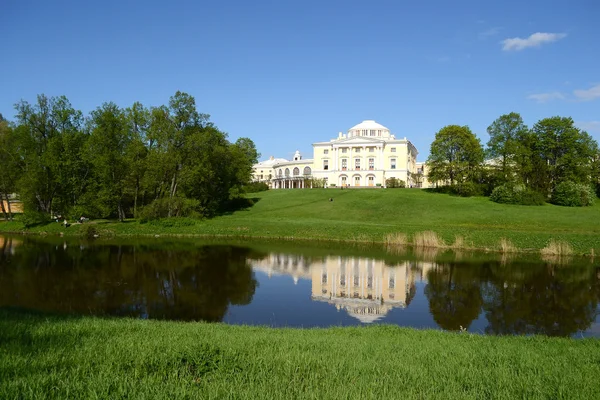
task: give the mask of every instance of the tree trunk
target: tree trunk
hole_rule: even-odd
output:
[[[7,204],[8,214],[9,220],[13,220],[12,210],[11,207],[9,199],[8,194],[5,193],[6,200]]]
[[[134,208],[133,212],[134,218],[137,218],[137,205],[139,189],[139,179],[140,178],[136,179],[136,183],[134,199]]]
[[[2,193],[0,193],[0,204],[4,218],[6,221],[10,220],[8,218],[8,215],[5,208],[4,203],[4,198]]]

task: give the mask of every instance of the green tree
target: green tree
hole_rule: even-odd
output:
[[[428,179],[432,182],[440,181],[452,185],[456,184],[460,185],[467,182],[475,182],[482,164],[484,156],[483,149],[479,140],[471,131],[468,126],[448,125],[436,133],[435,139],[431,146],[430,155],[427,162],[430,170]]]
[[[86,138],[82,131],[83,117],[81,112],[73,108],[65,96],[49,98],[42,94],[38,96],[36,105],[32,105],[23,100],[15,105],[17,121],[16,129],[19,145],[19,153],[24,165],[24,172],[17,185],[26,210],[38,211],[48,214],[55,212],[64,213],[77,202],[78,198],[85,189],[86,174],[88,170],[81,156],[82,149]]]
[[[16,192],[16,183],[22,171],[22,167],[18,151],[15,134],[12,128],[0,113],[0,165],[2,168],[0,175],[0,206],[5,220],[12,219],[12,211],[9,200],[9,195]],[[6,200],[7,208],[3,207]]]
[[[94,169],[95,187],[97,202],[96,207],[100,209],[104,217],[116,214],[121,222],[125,217],[125,201],[126,181],[130,174],[131,164],[126,152],[131,141],[131,137],[128,127],[125,113],[115,103],[105,103],[91,113],[90,126],[91,134],[87,144],[87,158]]]
[[[537,163],[537,168],[532,169],[534,183],[541,187],[541,182],[547,182],[546,192],[552,191],[557,184],[564,181],[571,181],[576,183],[591,184],[591,180],[594,170],[594,160],[598,150],[598,144],[585,132],[575,127],[572,119],[563,117],[553,117],[539,120],[532,129],[533,139],[531,144],[532,148],[532,160]]]
[[[125,114],[131,137],[126,153],[130,169],[129,182],[126,187],[133,192],[133,216],[137,217],[137,211],[140,194],[142,192],[142,199],[145,197],[143,183],[145,174],[148,167],[148,131],[150,123],[150,111],[137,101],[133,106],[125,110]]]
[[[494,161],[493,165],[496,167],[496,181],[500,183],[504,183],[513,181],[519,176],[518,172],[521,166],[518,162],[524,160],[519,155],[525,149],[522,149],[523,138],[527,135],[528,130],[519,113],[512,112],[501,116],[492,123],[487,129],[490,138],[487,144],[486,156]]]

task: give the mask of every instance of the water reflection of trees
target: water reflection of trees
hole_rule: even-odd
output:
[[[230,304],[248,304],[253,297],[257,284],[247,259],[261,257],[244,248],[229,246],[206,246],[181,250],[162,250],[146,248],[142,251],[136,246],[95,246],[91,247],[30,242],[23,245],[11,254],[4,251],[0,263],[0,305],[30,308],[48,311],[69,312],[102,315],[113,315],[165,319],[221,321]]]
[[[467,329],[475,318],[479,316],[482,304],[482,298],[480,288],[480,269],[470,268],[466,266],[460,267],[452,263],[447,266],[439,266],[428,271],[427,277],[428,283],[424,291],[429,301],[430,311],[437,324],[444,329],[451,330]]]
[[[449,330],[458,330],[461,326],[467,328],[484,310],[488,323],[485,332],[489,334],[542,334],[554,336],[568,336],[589,328],[596,318],[600,287],[597,271],[592,268],[567,267],[548,264],[504,265],[497,263],[473,265],[463,265],[453,263],[446,265],[438,265],[427,272],[428,283],[424,291],[429,301],[431,315],[441,328]]]
[[[579,268],[559,267],[548,264],[519,266],[513,264],[508,268],[498,268],[492,275],[484,290],[486,299],[484,308],[488,322],[485,333],[502,334],[542,334],[554,336],[567,336],[588,328],[595,319],[597,312],[599,282],[594,268]]]

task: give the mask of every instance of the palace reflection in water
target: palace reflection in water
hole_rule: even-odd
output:
[[[291,275],[296,283],[299,278],[310,279],[312,283],[312,300],[324,302],[335,306],[337,310],[343,310],[362,323],[370,323],[380,320],[393,308],[404,308],[409,305],[416,292],[415,280],[421,280],[423,269],[427,271],[433,265],[429,263],[420,263],[420,268],[414,268],[415,263],[403,262],[391,266],[380,260],[370,258],[331,256],[316,260],[308,260],[301,256],[282,254],[272,254],[263,260],[254,263],[254,267],[271,275],[275,273],[282,273]]]
[[[543,334],[561,336],[577,335],[600,336],[598,320],[598,303],[600,296],[600,271],[599,267],[558,265],[542,261],[524,264],[500,262],[450,262],[440,263],[406,260],[382,252],[380,256],[363,257],[328,254],[319,256],[272,251],[259,251],[247,246],[201,244],[178,241],[150,241],[127,244],[102,244],[98,242],[69,242],[58,238],[0,237],[0,307],[16,307],[52,312],[179,320],[220,321],[278,326],[320,326],[386,323],[422,328],[467,329],[473,332],[492,334]]]

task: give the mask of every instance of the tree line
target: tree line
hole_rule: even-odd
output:
[[[538,198],[541,202],[550,201],[564,205],[590,205],[586,204],[571,204],[562,197],[566,195],[581,199],[589,197],[591,202],[600,192],[600,151],[597,143],[588,133],[577,128],[572,119],[558,116],[542,119],[529,128],[517,112],[499,116],[486,130],[490,136],[486,149],[468,126],[448,125],[437,132],[427,162],[429,169],[428,179],[449,190],[464,195],[482,194],[491,195],[493,201],[509,203],[534,204]]]
[[[85,117],[81,111],[75,109],[65,96],[55,97],[38,96],[35,104],[20,100],[16,105],[16,121],[11,123],[0,118],[0,163],[3,167],[0,176],[0,196],[7,199],[10,193],[18,193],[23,204],[25,216],[40,221],[57,216],[125,219],[129,217],[154,218],[194,215],[210,217],[230,207],[243,192],[245,185],[251,181],[252,167],[259,157],[253,141],[243,137],[233,143],[209,119],[209,115],[197,111],[194,96],[178,91],[169,100],[168,104],[149,108],[138,102],[127,108],[122,108],[111,102],[104,103]]]

